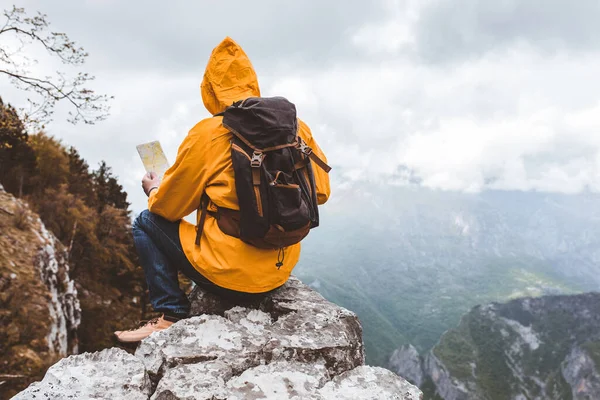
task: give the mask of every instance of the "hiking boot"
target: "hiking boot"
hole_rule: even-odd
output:
[[[124,331],[115,331],[114,334],[119,341],[128,343],[137,342],[141,341],[155,332],[161,331],[170,327],[175,321],[166,320],[164,314],[163,316],[150,320],[140,327]]]

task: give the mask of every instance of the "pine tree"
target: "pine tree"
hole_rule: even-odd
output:
[[[127,201],[127,194],[123,189],[122,185],[119,184],[116,178],[113,174],[111,168],[107,165],[105,161],[102,161],[97,170],[93,172],[94,189],[96,194],[97,202],[97,210],[99,214],[101,214],[105,206],[109,205],[118,209],[127,210],[130,204]]]
[[[68,151],[69,167],[68,186],[69,192],[79,197],[90,207],[96,207],[96,199],[92,177],[89,166],[85,160],[81,157],[79,153],[74,147],[70,147]]]
[[[28,192],[29,188],[27,184],[29,178],[35,169],[36,163],[34,151],[28,143],[28,135],[22,122],[19,118],[15,109],[10,105],[5,105],[0,97],[0,181],[5,187],[5,189],[20,196]]]

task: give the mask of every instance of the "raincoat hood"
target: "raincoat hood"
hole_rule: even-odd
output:
[[[254,69],[248,57],[244,51],[233,39],[226,37],[212,52],[207,65],[201,87],[201,91],[203,102],[207,110],[213,115],[223,111],[234,102],[240,100],[250,97],[256,97],[260,96],[260,91],[256,74]]]

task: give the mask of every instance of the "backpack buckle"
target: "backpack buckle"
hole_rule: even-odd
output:
[[[297,147],[299,150],[300,151],[307,156],[309,156],[312,152],[312,148],[307,145],[303,140],[300,140]]]
[[[251,167],[257,168],[261,166],[263,161],[264,155],[262,152],[255,152],[257,151],[253,152],[252,157],[250,161]]]

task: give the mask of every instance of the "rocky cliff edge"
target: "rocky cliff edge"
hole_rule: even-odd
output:
[[[364,365],[364,353],[361,326],[355,314],[329,302],[295,278],[291,278],[283,287],[259,303],[238,305],[225,302],[197,288],[190,295],[194,317],[181,321],[164,331],[153,334],[139,345],[134,355],[117,348],[65,358],[50,368],[41,382],[34,383],[14,399],[49,398],[57,399],[78,398],[147,399],[165,400],[184,399],[397,399],[413,400],[423,399],[419,389],[388,370]]]

